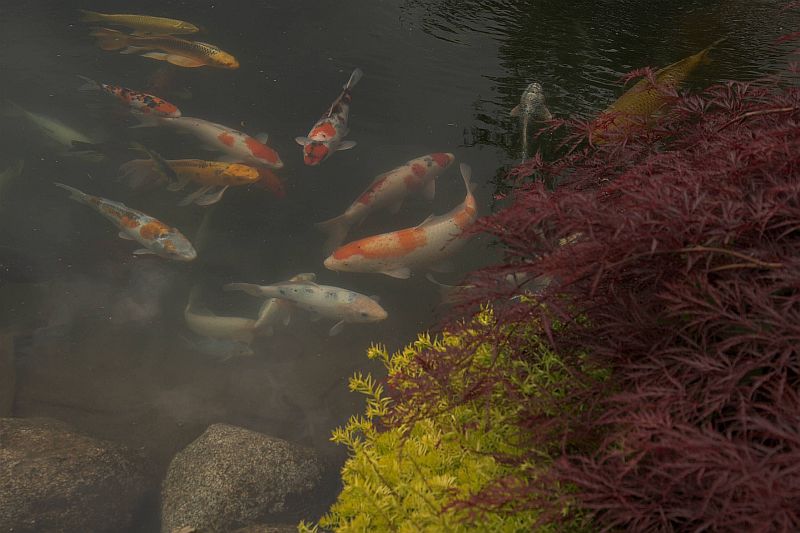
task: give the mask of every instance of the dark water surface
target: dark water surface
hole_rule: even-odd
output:
[[[184,112],[250,133],[267,132],[286,165],[278,174],[288,182],[284,200],[256,188],[232,188],[214,208],[176,206],[183,194],[157,189],[137,192],[114,180],[119,165],[132,157],[111,153],[105,162],[93,163],[55,152],[21,119],[0,116],[0,168],[24,158],[24,174],[0,191],[0,328],[18,335],[13,361],[17,382],[9,411],[15,416],[50,416],[70,423],[91,435],[141,448],[163,470],[172,456],[214,422],[226,422],[308,445],[340,458],[342,453],[327,442],[330,430],[361,409],[361,398],[347,391],[347,379],[355,370],[381,373],[364,355],[372,341],[396,349],[436,322],[438,293],[419,271],[410,280],[326,271],[321,263],[324,237],[312,224],[340,214],[376,175],[422,154],[447,150],[472,166],[481,212],[489,213],[498,175],[519,158],[519,127],[508,112],[530,80],[542,82],[554,115],[591,117],[620,95],[619,76],[634,68],[673,63],[725,35],[728,39],[691,81],[695,86],[725,79],[753,79],[787,61],[772,43],[779,35],[798,28],[769,1],[473,1],[435,0],[331,2],[193,2],[128,0],[102,2],[4,2],[0,9],[0,96],[29,110],[58,119],[101,140],[139,140],[167,158],[214,158],[192,139],[164,129],[130,129],[131,117],[112,104],[97,110],[87,104],[110,101],[97,94],[78,92],[78,74],[103,82],[144,90],[161,76],[164,95]],[[182,314],[191,286],[202,287],[201,302],[220,315],[256,316],[258,299],[221,291],[223,283],[241,281],[264,284],[280,281],[301,272],[316,272],[318,282],[378,295],[390,318],[380,323],[348,325],[342,334],[329,338],[330,321],[313,322],[299,312],[288,327],[254,343],[255,356],[221,362],[192,348]],[[239,58],[239,70],[183,69],[138,56],[99,50],[77,16],[76,7],[110,12],[132,12],[190,20],[206,29],[196,37],[215,44]],[[111,224],[52,185],[55,180],[124,203],[176,226],[193,240],[207,214],[198,261],[186,264],[130,254],[138,245],[118,238]],[[349,138],[359,143],[353,150],[337,153],[318,168],[305,167],[293,137],[306,134],[357,66],[366,74],[353,93]],[[465,193],[455,164],[438,181],[434,203],[412,196],[399,214],[370,217],[350,236],[362,236],[415,225],[431,213],[444,213],[462,201]],[[457,255],[457,272],[439,277],[456,282],[461,273],[492,262],[500,253],[479,237]]]

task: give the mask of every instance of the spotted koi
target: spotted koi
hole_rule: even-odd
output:
[[[60,183],[54,184],[70,192],[70,198],[91,207],[112,222],[120,229],[119,236],[124,239],[137,241],[145,247],[132,252],[136,255],[153,254],[170,259],[181,261],[190,261],[195,259],[197,255],[196,251],[186,237],[179,231],[146,214],[128,207],[121,203],[84,193],[76,188]]]
[[[321,230],[328,234],[329,238],[324,248],[327,255],[342,243],[350,228],[359,223],[371,213],[386,209],[393,213],[398,212],[406,196],[411,193],[422,192],[426,199],[431,200],[435,197],[435,179],[451,165],[455,158],[452,153],[434,153],[413,159],[394,169],[377,176],[366,190],[339,216],[315,225]]]
[[[402,279],[410,277],[412,268],[431,267],[441,262],[461,248],[468,241],[463,232],[472,225],[477,217],[477,204],[471,192],[471,170],[469,166],[462,163],[460,168],[467,192],[463,202],[447,214],[436,217],[432,216],[415,227],[368,237],[347,244],[335,250],[323,263],[328,269],[336,271],[379,273]]]
[[[348,122],[349,110],[352,97],[352,90],[364,74],[357,67],[352,73],[348,81],[344,86],[341,93],[328,110],[315,124],[306,137],[296,137],[295,141],[303,147],[304,164],[311,166],[317,166],[336,151],[350,149],[357,145],[355,141],[344,141],[343,138],[349,133]]]
[[[97,82],[89,78],[82,76],[77,76],[86,82],[78,89],[84,91],[102,91],[113,96],[123,104],[130,108],[130,112],[146,115],[175,118],[181,116],[180,110],[174,105],[161,98],[145,93],[132,90],[124,87]]]

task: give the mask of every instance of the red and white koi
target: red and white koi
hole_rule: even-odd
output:
[[[329,238],[325,246],[325,253],[329,254],[342,243],[351,227],[359,223],[371,213],[387,208],[392,213],[397,213],[408,194],[421,191],[427,200],[432,200],[435,195],[435,179],[451,165],[455,158],[452,153],[434,153],[410,160],[401,166],[382,174],[375,178],[368,188],[338,217],[316,224],[318,228],[328,234]]]
[[[436,266],[463,246],[468,239],[463,232],[472,225],[477,217],[477,204],[471,192],[471,168],[463,162],[460,167],[467,192],[463,202],[447,214],[439,216],[431,216],[415,227],[368,237],[347,244],[334,251],[323,263],[330,270],[351,272],[380,273],[393,277],[403,279],[410,277],[412,268]]]
[[[306,137],[295,137],[296,142],[303,147],[303,154],[305,165],[316,166],[329,157],[335,151],[352,149],[356,145],[356,141],[347,141],[341,140],[349,133],[348,120],[350,104],[352,97],[351,91],[364,74],[360,69],[356,68],[343,88],[342,92],[327,111],[315,124]]]
[[[284,300],[319,317],[325,317],[337,320],[336,324],[330,330],[330,335],[336,335],[341,331],[345,323],[357,323],[376,322],[386,319],[389,314],[380,306],[375,297],[371,297],[352,291],[334,286],[318,285],[311,281],[289,281],[266,286],[244,283],[234,283],[223,286],[223,290],[239,290],[255,296]]]
[[[117,226],[120,230],[119,234],[120,238],[137,241],[144,247],[134,251],[134,255],[153,254],[170,259],[181,261],[191,261],[197,257],[196,251],[186,237],[179,231],[146,214],[128,207],[121,203],[87,194],[73,187],[60,183],[54,185],[71,192],[70,199],[90,206]]]
[[[174,118],[182,116],[180,110],[174,105],[159,97],[149,94],[132,90],[124,87],[97,82],[89,78],[79,75],[78,77],[87,82],[78,89],[82,91],[103,91],[113,96],[123,104],[129,107],[131,112],[146,115]]]
[[[198,118],[190,117],[179,117],[175,118],[159,118],[155,124],[166,125],[186,132],[196,137],[212,149],[225,153],[229,162],[236,162],[258,166],[264,166],[274,169],[283,168],[283,163],[279,155],[275,150],[266,145],[267,139],[266,134],[262,134],[254,138],[244,133],[225,126]],[[156,125],[149,121],[144,121],[140,126],[144,127]]]

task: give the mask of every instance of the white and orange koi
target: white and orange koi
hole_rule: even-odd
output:
[[[311,166],[317,166],[336,151],[350,149],[357,145],[355,141],[347,141],[341,140],[349,133],[348,120],[350,103],[352,98],[351,91],[363,75],[362,71],[356,68],[343,88],[342,92],[327,111],[315,124],[306,137],[296,137],[295,141],[303,147],[304,164]]]
[[[415,227],[368,237],[347,244],[334,251],[323,263],[330,270],[351,272],[380,273],[393,277],[403,279],[410,277],[412,268],[427,267],[434,267],[461,248],[467,241],[464,231],[470,227],[477,217],[477,204],[471,192],[471,171],[469,166],[462,163],[460,168],[467,191],[464,201],[457,207],[445,215],[429,217],[419,225]]]
[[[149,94],[132,90],[124,87],[97,82],[89,78],[78,75],[86,83],[78,89],[82,91],[103,91],[113,96],[123,104],[130,108],[131,112],[146,115],[150,115],[173,118],[180,117],[182,112],[174,105],[159,97]]]
[[[317,317],[325,317],[337,320],[336,324],[330,329],[329,335],[335,335],[342,331],[345,323],[358,323],[375,322],[383,320],[388,316],[387,312],[380,306],[375,297],[371,297],[342,288],[317,284],[311,281],[289,281],[266,286],[244,283],[234,283],[223,286],[223,290],[239,290],[258,297],[275,298],[287,301],[296,307],[310,312]]]
[[[283,163],[279,155],[275,150],[266,145],[267,139],[266,134],[261,134],[255,138],[234,129],[202,119],[193,117],[179,117],[177,118],[161,118],[154,122],[150,121],[145,121],[137,127],[144,127],[156,125],[166,125],[188,133],[200,140],[209,148],[225,153],[229,161],[276,169],[283,168]]]
[[[179,231],[146,214],[128,207],[121,203],[84,193],[76,188],[60,183],[54,184],[70,192],[70,198],[91,207],[108,219],[120,229],[119,236],[124,239],[138,241],[144,248],[133,251],[134,255],[153,254],[170,259],[181,261],[191,261],[197,257],[197,253],[187,238]]]
[[[386,208],[392,213],[397,213],[408,194],[421,191],[429,201],[435,197],[435,180],[443,171],[451,165],[455,158],[452,153],[434,153],[410,160],[401,166],[382,174],[375,178],[368,188],[338,217],[316,224],[317,227],[328,234],[329,238],[325,246],[325,253],[329,254],[342,243],[350,228],[360,222],[371,213]]]

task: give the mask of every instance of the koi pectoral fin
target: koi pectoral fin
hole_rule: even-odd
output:
[[[521,115],[521,105],[519,104],[512,108],[510,112],[509,111],[510,116],[516,117]]]
[[[167,186],[167,190],[174,191],[178,191],[182,189],[189,183],[190,179],[182,175],[176,182],[171,183]]]
[[[411,275],[411,270],[407,267],[403,267],[395,269],[380,272],[388,276],[399,279],[408,279]]]
[[[229,186],[227,185],[223,187],[217,192],[211,194],[207,194],[196,199],[194,203],[200,206],[207,206],[212,205],[220,201],[223,195]]]
[[[179,55],[174,54],[170,54],[166,56],[165,60],[171,64],[178,66],[189,68],[195,68],[204,66],[203,62],[187,57]]]
[[[121,231],[118,234],[118,235],[121,239],[128,240],[134,240],[132,237],[125,233]]]
[[[154,252],[148,249],[144,248],[139,248],[141,249],[134,250],[132,253],[135,255],[156,255]]]
[[[187,196],[177,204],[180,206],[185,206],[190,204],[199,198],[209,192],[214,186],[204,186],[192,193]]]
[[[168,54],[167,54],[163,52],[150,52],[146,53],[140,55],[143,57],[145,57],[157,60],[164,61],[167,59]]]
[[[357,144],[357,142],[353,141],[341,141],[336,148],[336,151],[341,151],[348,150],[354,148]]]
[[[329,336],[334,336],[339,334],[343,330],[345,323],[344,321],[339,321],[334,326],[333,325],[329,331]]]
[[[309,137],[301,136],[297,136],[299,137],[295,137],[295,142],[303,147],[311,141],[307,138]]]

